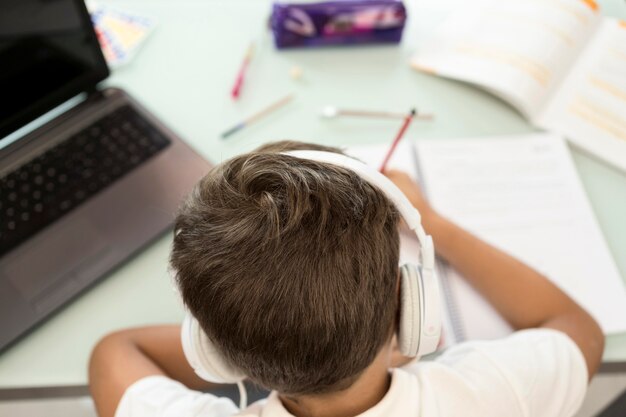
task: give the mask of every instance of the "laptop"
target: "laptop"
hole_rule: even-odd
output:
[[[124,91],[114,88],[99,89],[98,85],[109,73],[83,0],[3,0],[0,4],[0,351],[6,347],[171,227],[177,207],[198,179],[208,171],[210,165],[161,122]]]

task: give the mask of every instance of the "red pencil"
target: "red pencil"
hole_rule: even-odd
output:
[[[234,85],[231,91],[231,96],[233,100],[237,100],[240,94],[241,88],[242,88],[246,71],[252,57],[254,50],[254,41],[249,46],[236,78]]]
[[[416,113],[416,109],[412,109],[410,113],[406,116],[404,122],[395,138],[390,147],[379,169],[380,173],[384,173],[387,164],[389,160],[393,154],[396,148],[414,117],[415,117]]]

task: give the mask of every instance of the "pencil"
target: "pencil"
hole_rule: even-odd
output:
[[[394,152],[396,148],[414,117],[415,117],[416,111],[415,109],[412,109],[410,113],[405,116],[405,119],[399,131],[391,145],[380,167],[379,172],[384,173],[387,164]]]
[[[380,118],[399,119],[404,119],[407,117],[406,114],[387,112],[370,111],[352,110],[338,110],[338,115],[358,117]],[[414,118],[426,120],[432,120],[434,115],[430,114],[421,114],[416,112]]]
[[[251,124],[261,118],[269,114],[285,105],[293,99],[293,94],[290,94],[273,103],[239,123],[234,126],[226,131],[222,133],[221,138],[225,139],[245,127]]]
[[[254,42],[251,42],[247,50],[241,65],[238,73],[233,87],[231,91],[231,96],[233,100],[237,100],[240,94],[243,84],[246,72],[253,54],[255,45]]]
[[[361,117],[370,118],[393,119],[406,119],[406,113],[401,113],[381,111],[360,110],[350,109],[341,109],[331,106],[327,106],[322,109],[322,116],[328,118],[333,118],[339,116]],[[435,115],[422,113],[416,111],[415,119],[426,120],[433,120]]]

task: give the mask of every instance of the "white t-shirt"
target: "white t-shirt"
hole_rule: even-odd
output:
[[[588,374],[583,356],[579,349],[569,337],[556,330],[536,329],[517,332],[507,338],[495,341],[467,342],[452,347],[434,361],[418,362],[393,370],[390,388],[382,400],[358,417],[395,416],[450,417],[503,417],[571,417],[581,405],[586,391]],[[230,399],[190,390],[180,383],[162,376],[152,376],[137,381],[125,392],[116,412],[116,417],[222,417],[239,416],[288,417],[292,416],[283,406],[276,392],[272,392],[266,400],[257,401],[241,413]]]

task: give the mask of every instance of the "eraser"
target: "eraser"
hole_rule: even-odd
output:
[[[298,80],[302,78],[303,72],[302,68],[294,65],[294,66],[291,67],[289,73],[290,77],[294,80]]]

